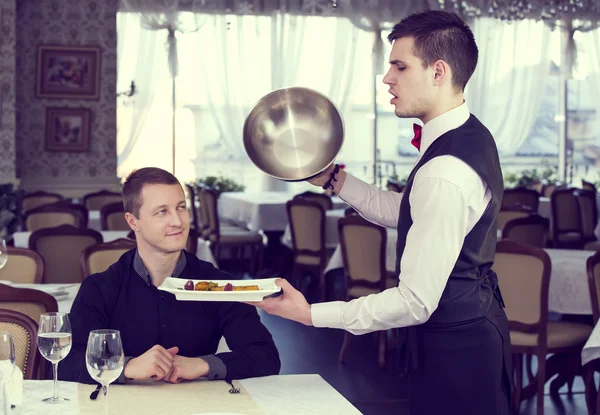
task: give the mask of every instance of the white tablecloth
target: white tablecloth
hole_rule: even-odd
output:
[[[101,231],[100,211],[96,210],[91,210],[93,211],[88,211],[88,228],[94,229],[98,231]]]
[[[232,222],[238,225],[246,227],[251,230],[278,231],[284,231],[288,222],[286,207],[286,203],[297,194],[289,192],[264,192],[258,193],[226,192],[221,195],[218,203],[219,217]],[[341,199],[334,197],[333,199],[334,209],[342,209],[348,206]]]
[[[109,413],[114,414],[125,414],[142,413],[146,415],[164,414],[165,404],[169,405],[169,414],[179,414],[206,413],[206,407],[218,407],[218,410],[210,409],[212,414],[232,415],[251,414],[278,415],[282,414],[291,415],[348,415],[361,414],[358,410],[330,385],[319,376],[320,375],[296,375],[274,376],[241,380],[242,394],[228,394],[229,385],[222,381],[204,381],[186,382],[175,385],[158,382],[152,385],[110,385],[108,393]],[[69,397],[72,401],[54,405],[41,402],[42,398],[52,395],[52,381],[32,381],[28,380],[24,382],[23,406],[15,409],[15,415],[30,415],[43,413],[45,415],[60,415],[104,413],[104,400],[101,394],[96,401],[90,401],[89,396],[95,386],[59,381],[59,392],[62,396]],[[149,389],[152,394],[152,400],[147,400]],[[189,407],[199,405],[190,412]],[[178,395],[178,399],[172,399],[173,395]],[[203,398],[206,404],[202,405]]]
[[[199,237],[198,242],[198,246],[196,256],[200,259],[211,263],[217,268],[217,263],[211,251],[209,242]],[[13,236],[16,247],[28,248],[31,232],[16,232]],[[128,231],[101,231],[104,243],[115,241],[114,240],[127,237]]]
[[[549,310],[558,313],[588,315],[592,313],[590,295],[587,278],[586,264],[587,258],[594,253],[590,251],[546,249],[552,263],[552,268],[549,291]],[[397,231],[393,229],[387,229],[386,266],[387,271],[395,271]],[[326,268],[325,273],[334,269],[343,268],[343,261],[340,246],[337,247]]]
[[[34,289],[46,292],[52,295],[56,298],[58,304],[59,312],[69,313],[71,309],[74,299],[79,289],[80,284],[11,284],[12,287]]]
[[[587,341],[582,351],[582,365],[584,365],[591,361],[595,359],[600,358],[600,324],[596,324],[593,331]]]

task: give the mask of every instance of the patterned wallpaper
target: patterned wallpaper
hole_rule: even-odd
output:
[[[16,120],[17,174],[26,188],[33,186],[29,183],[44,182],[66,182],[70,180],[94,182],[104,178],[106,182],[116,177],[116,64],[117,60],[116,15],[118,8],[118,0],[28,0],[17,2],[17,48],[16,65],[18,76],[16,82],[16,99],[17,113]],[[35,98],[36,54],[38,44],[67,45],[97,45],[101,48],[100,100],[55,99]],[[90,151],[86,153],[48,152],[44,149],[46,107],[70,107],[91,109]]]
[[[16,27],[16,0],[2,0],[0,3],[0,183],[14,180],[15,176],[15,72],[16,37],[15,33]]]

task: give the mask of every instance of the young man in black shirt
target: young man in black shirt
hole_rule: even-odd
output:
[[[70,353],[59,365],[59,379],[87,383],[94,383],[86,370],[85,357],[88,335],[91,330],[108,328],[120,330],[125,356],[125,366],[119,381],[149,379],[177,382],[205,377],[212,379],[237,379],[278,374],[280,367],[279,355],[269,332],[262,324],[255,308],[245,304],[228,302],[211,302],[177,301],[173,295],[157,289],[167,277],[208,280],[231,279],[228,275],[184,250],[189,232],[190,220],[182,187],[172,174],[157,168],[143,168],[132,173],[123,185],[123,196],[126,220],[136,234],[137,248],[126,253],[106,271],[89,277],[84,280],[72,306],[70,317],[73,334],[73,344]],[[219,341],[223,335],[232,351],[215,355]]]

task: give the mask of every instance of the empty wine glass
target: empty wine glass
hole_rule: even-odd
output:
[[[0,269],[2,269],[6,264],[8,260],[8,254],[7,249],[6,242],[4,239],[0,239]]]
[[[69,401],[69,399],[58,395],[57,378],[57,372],[58,362],[62,360],[67,356],[71,349],[72,343],[72,338],[70,322],[67,313],[46,313],[41,315],[38,333],[38,349],[43,357],[52,363],[53,369],[54,389],[53,396],[42,400],[45,402],[56,403],[63,401]]]
[[[8,394],[8,382],[14,370],[16,358],[15,349],[13,339],[10,333],[0,331],[0,381],[2,385],[3,409],[3,414],[8,415],[10,412],[10,404]]]
[[[124,363],[124,354],[119,330],[105,329],[91,331],[88,338],[86,354],[86,365],[88,372],[92,378],[102,385],[103,392],[105,399],[105,413],[108,414],[108,402],[107,394],[109,384],[118,379],[123,369]]]

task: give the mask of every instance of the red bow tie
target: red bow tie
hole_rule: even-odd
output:
[[[421,138],[422,130],[422,126],[421,126],[417,124],[413,124],[414,136],[412,140],[411,139],[411,144],[415,147],[420,151]]]

